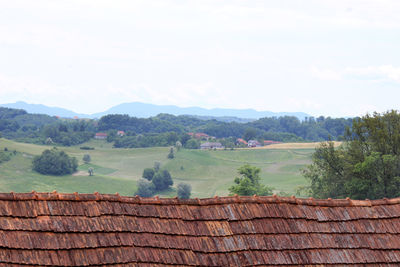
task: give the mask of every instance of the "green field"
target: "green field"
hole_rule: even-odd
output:
[[[228,189],[232,184],[238,167],[246,163],[261,168],[262,183],[274,187],[276,192],[284,192],[295,195],[296,187],[306,185],[307,181],[300,175],[300,169],[310,162],[310,158],[314,149],[258,149],[220,150],[204,151],[183,149],[177,153],[175,158],[171,160],[166,159],[170,148],[163,147],[136,149],[115,149],[109,144],[104,141],[94,140],[79,146],[93,146],[95,150],[85,151],[75,147],[62,147],[68,154],[76,157],[80,163],[79,170],[75,175],[59,176],[49,176],[41,175],[31,170],[31,163],[32,157],[51,147],[20,143],[0,138],[0,149],[7,148],[18,152],[10,161],[0,164],[0,191],[28,192],[34,190],[39,192],[48,191],[91,193],[97,191],[101,193],[113,193],[118,192],[124,195],[132,195],[136,189],[136,182],[141,176],[144,168],[153,166],[154,161],[160,161],[163,167],[170,171],[175,185],[181,182],[191,183],[192,187],[192,197],[208,197],[216,195],[224,196],[228,194]],[[90,154],[92,160],[90,164],[84,164],[82,158],[84,154]],[[175,188],[159,195],[168,197],[176,195]],[[93,167],[95,171],[95,176],[89,177],[87,171],[88,167]]]

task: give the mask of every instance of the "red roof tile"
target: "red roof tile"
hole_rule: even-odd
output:
[[[128,197],[118,195],[38,193],[0,193],[0,266],[81,266],[98,265],[129,266],[133,265],[144,266],[184,265],[195,266],[252,266],[263,265],[316,266],[353,265],[398,266],[400,262],[400,198],[369,201],[360,201],[347,199],[335,200],[299,199],[292,197],[221,197],[185,200],[152,198]]]

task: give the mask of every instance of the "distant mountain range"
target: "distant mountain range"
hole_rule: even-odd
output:
[[[22,101],[18,101],[18,102],[6,104],[0,104],[0,107],[5,107],[17,109],[22,109],[28,112],[28,113],[37,114],[46,114],[52,116],[57,116],[65,118],[72,118],[75,116],[83,118],[90,118],[90,115],[84,114],[79,114],[69,110],[63,108],[55,107],[51,107],[40,104],[30,104]]]
[[[208,109],[197,107],[188,107],[184,108],[171,105],[158,105],[136,102],[119,104],[103,112],[92,114],[79,114],[67,109],[56,107],[50,107],[39,104],[29,104],[22,101],[15,102],[17,103],[0,104],[0,106],[10,108],[23,109],[30,113],[45,114],[52,116],[58,116],[68,118],[72,118],[76,116],[80,118],[99,118],[105,115],[112,114],[127,114],[134,117],[145,118],[155,116],[161,113],[166,113],[174,115],[190,115],[202,119],[214,119],[228,121],[246,122],[266,117],[294,116],[302,120],[306,117],[311,117],[307,114],[302,112],[283,112],[257,111],[253,109],[226,109],[220,108]]]

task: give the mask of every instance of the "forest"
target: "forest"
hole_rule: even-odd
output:
[[[47,144],[67,146],[76,145],[83,143],[94,137],[96,132],[104,132],[108,134],[107,141],[114,142],[114,147],[141,147],[164,146],[172,145],[179,140],[185,147],[187,143],[192,148],[198,145],[197,140],[191,140],[187,133],[191,132],[204,133],[221,141],[227,146],[232,146],[237,138],[280,141],[285,142],[301,142],[335,140],[342,140],[345,130],[351,127],[353,118],[309,117],[302,121],[295,117],[291,116],[262,118],[255,121],[242,123],[234,122],[225,122],[214,120],[202,119],[187,115],[176,116],[168,114],[161,114],[148,118],[139,118],[116,114],[104,116],[97,120],[89,119],[71,119],[54,117],[42,114],[30,114],[23,110],[7,108],[0,108],[0,133],[3,137],[21,142],[40,144]],[[116,131],[125,131],[125,136],[118,136]]]

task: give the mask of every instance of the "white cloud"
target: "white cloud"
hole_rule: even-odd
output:
[[[362,79],[378,82],[393,82],[400,83],[400,67],[395,67],[391,65],[383,65],[381,66],[356,67],[349,67],[345,69],[344,74],[351,78]]]
[[[379,66],[355,67],[348,67],[341,71],[329,69],[325,69],[316,67],[311,67],[311,76],[322,80],[340,80],[344,79],[351,80],[364,80],[374,82],[393,82],[400,83],[400,67],[395,67],[392,65],[383,65]]]
[[[329,69],[323,69],[315,67],[312,67],[311,70],[311,75],[316,78],[322,80],[340,80],[341,78],[341,74],[336,71]]]

